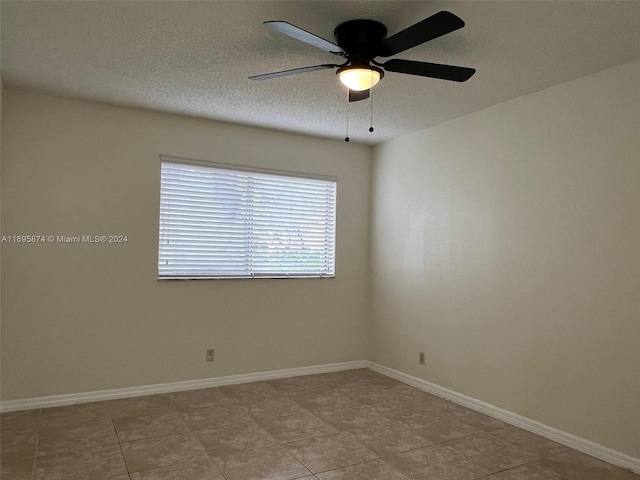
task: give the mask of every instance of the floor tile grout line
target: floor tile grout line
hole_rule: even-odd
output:
[[[214,460],[208,452],[204,445],[198,437],[192,427],[185,421],[185,423],[187,427],[191,433],[196,439],[207,455],[207,456],[214,465],[223,478],[224,480],[228,480],[227,476],[223,471],[221,467],[218,462]]]
[[[37,458],[38,446],[40,432],[38,429],[36,432],[36,436],[34,450],[34,457],[32,462],[31,479],[32,480],[34,480],[36,468],[36,462]]]
[[[386,457],[382,457],[379,459],[385,462],[385,463],[404,476],[410,479],[411,479],[410,475],[400,470],[400,468],[388,461],[387,461]]]
[[[316,476],[316,472],[315,472],[301,459],[288,449],[285,447],[284,447],[287,452],[292,456],[294,457],[294,459],[304,466],[311,474],[311,475]]]
[[[343,469],[360,465],[366,464],[374,461],[383,460],[381,457],[376,457],[378,458],[359,461],[352,464],[346,465],[336,468],[329,469],[314,473],[314,475],[317,475],[325,473]]]
[[[176,462],[172,464],[158,467],[152,467],[147,469],[141,470],[134,472],[128,472],[129,477],[133,474],[140,473],[149,472],[166,468],[183,465],[187,465],[191,463],[194,459],[187,459],[187,460]],[[226,480],[227,478],[222,471],[218,466],[213,459],[207,456],[207,458],[223,477]]]
[[[537,462],[563,454],[569,451],[574,450],[567,446],[564,451],[548,455],[544,455],[530,460],[521,464],[509,467],[499,471],[491,473],[479,478],[485,478],[497,474],[520,468],[526,465]]]
[[[40,432],[42,417],[42,409],[38,409],[38,419],[37,426],[35,443],[34,450],[34,456],[32,464],[31,480],[35,480],[36,468],[36,464],[38,456],[38,447],[40,436]]]
[[[538,456],[520,464],[511,466],[504,469],[489,473],[480,477],[476,477],[476,480],[478,480],[511,470],[518,468],[531,463],[536,462],[558,455],[562,454],[571,449],[568,446],[563,452],[547,455]],[[480,464],[471,457],[461,451],[457,451],[461,454],[475,465],[486,469],[487,468]],[[462,438],[467,438],[471,436],[492,433],[497,431],[507,429],[505,428],[501,429],[498,429],[487,432],[483,432],[475,434],[470,435]],[[445,442],[444,441],[444,446],[449,446],[448,443],[451,443],[461,439],[455,439]],[[440,444],[433,444],[436,445],[443,445],[442,443]]]
[[[315,438],[323,436],[336,436],[345,433],[350,433],[348,434],[354,438],[352,439],[362,447],[373,454],[377,459],[382,458],[374,452],[369,449],[358,441],[352,433],[343,431],[338,431],[338,433],[336,434],[320,435],[316,437],[308,437],[311,438]],[[326,472],[332,470],[327,470],[319,472],[314,472],[305,464],[294,453],[287,449],[291,455],[292,455],[299,461],[305,465],[305,467],[309,469],[313,475],[317,475],[317,474]],[[357,462],[353,464],[347,465],[344,467],[367,462],[365,461],[361,462]],[[289,442],[289,444],[296,443],[298,442]]]
[[[330,426],[336,430],[336,432],[306,436],[306,437],[293,440],[279,440],[273,436],[265,426],[257,421],[255,422],[262,428],[276,441],[282,446],[306,440],[313,438],[325,436],[335,435],[342,432],[334,426],[329,423],[321,417],[317,415],[312,411],[308,412],[300,415],[305,415],[310,414],[316,416],[314,417]],[[274,418],[281,418],[285,416],[279,417],[271,417]]]
[[[112,422],[114,429],[115,433],[116,431],[116,436],[118,440],[118,446],[120,450],[125,467],[126,471],[127,469],[127,474],[130,478],[131,471],[130,470],[129,465],[124,454],[124,452],[123,447],[114,424],[112,418]]]
[[[246,449],[231,454],[228,456],[232,457],[235,455],[243,454],[246,452],[254,452],[260,450],[264,450],[276,448],[282,448],[297,461],[303,465],[309,472],[312,476],[314,473],[309,469],[310,468],[295,456],[295,455],[274,439],[275,443],[271,445],[251,448]],[[207,453],[207,454],[215,464],[216,460]],[[218,470],[224,475],[223,469],[218,466]],[[305,474],[304,476],[295,478],[302,478],[309,475]]]

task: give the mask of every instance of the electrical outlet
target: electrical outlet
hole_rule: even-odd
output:
[[[425,356],[424,352],[419,352],[419,364],[421,365],[425,365]]]
[[[214,362],[215,350],[214,348],[210,348],[206,350],[206,361],[210,362]]]

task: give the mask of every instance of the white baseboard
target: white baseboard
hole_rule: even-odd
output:
[[[142,396],[191,390],[266,380],[340,371],[368,367],[369,361],[355,361],[269,371],[184,381],[97,391],[30,398],[5,401],[0,404],[0,412],[4,413],[14,411],[61,406],[84,403]]]
[[[375,371],[427,392],[495,418],[597,458],[640,474],[640,458],[633,457],[585,439],[562,431],[490,404],[445,388],[427,381],[372,362],[368,362],[368,367]]]

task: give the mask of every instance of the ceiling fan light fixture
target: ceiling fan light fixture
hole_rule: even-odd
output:
[[[337,74],[341,82],[350,89],[356,91],[364,91],[369,89],[376,85],[384,75],[384,73],[381,69],[372,66],[354,65],[350,65],[339,68]]]

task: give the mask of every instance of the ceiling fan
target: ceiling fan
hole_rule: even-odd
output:
[[[390,59],[383,63],[376,62],[375,57],[390,57],[416,46],[461,28],[466,24],[458,17],[447,11],[441,11],[389,37],[385,25],[377,21],[361,19],[347,21],[337,26],[334,31],[335,44],[284,21],[268,21],[263,23],[279,32],[345,59],[343,64],[323,64],[257,75],[248,78],[255,80],[263,80],[321,70],[337,68],[337,74],[341,82],[349,88],[349,101],[353,102],[369,98],[369,90],[383,77],[385,71],[463,82],[467,80],[475,73],[475,69],[463,67],[399,59]]]

